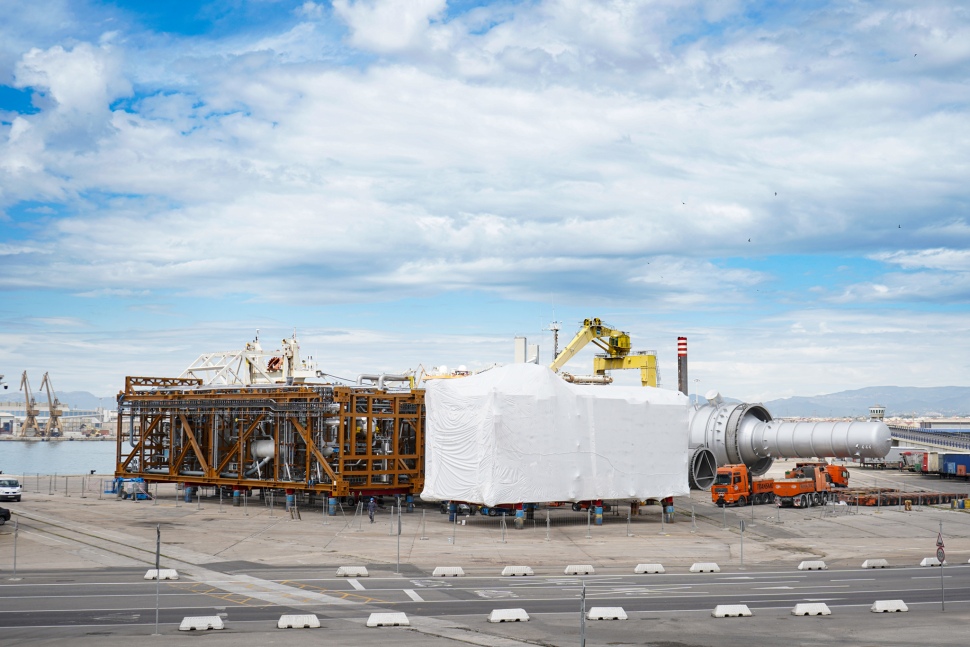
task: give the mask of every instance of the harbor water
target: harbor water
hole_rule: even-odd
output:
[[[101,475],[113,474],[115,467],[116,442],[112,439],[99,441],[52,441],[48,442],[30,441],[0,441],[0,471],[11,476],[60,474],[73,475],[90,474],[92,470]]]

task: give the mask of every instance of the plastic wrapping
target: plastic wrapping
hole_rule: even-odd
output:
[[[505,503],[658,498],[688,494],[688,400],[682,393],[646,387],[593,386],[568,384],[547,367],[530,364],[513,364],[465,378],[434,381],[428,385],[425,398],[427,414],[425,487],[421,497],[427,500],[455,500],[492,506]]]

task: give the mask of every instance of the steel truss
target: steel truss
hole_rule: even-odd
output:
[[[148,482],[176,482],[188,485],[218,485],[243,490],[256,488],[307,491],[330,496],[385,494],[418,494],[424,485],[424,391],[384,391],[373,388],[302,384],[298,385],[202,386],[199,379],[128,377],[119,404],[116,477],[142,477]]]

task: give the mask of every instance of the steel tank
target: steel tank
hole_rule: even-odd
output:
[[[706,394],[707,404],[691,409],[689,427],[690,447],[692,451],[689,478],[691,488],[706,489],[713,484],[717,466],[729,464],[745,464],[754,476],[764,474],[771,466],[775,458],[881,458],[887,454],[891,446],[891,435],[889,429],[883,422],[831,421],[798,422],[773,420],[769,411],[762,404],[740,403],[725,403],[718,392],[713,391]]]

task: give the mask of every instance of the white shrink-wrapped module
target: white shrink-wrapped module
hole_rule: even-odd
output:
[[[688,494],[688,400],[682,393],[647,387],[569,385],[547,367],[533,364],[513,364],[465,378],[432,381],[426,389],[426,479],[422,498],[429,500],[455,500],[488,505],[504,503],[658,498]]]

